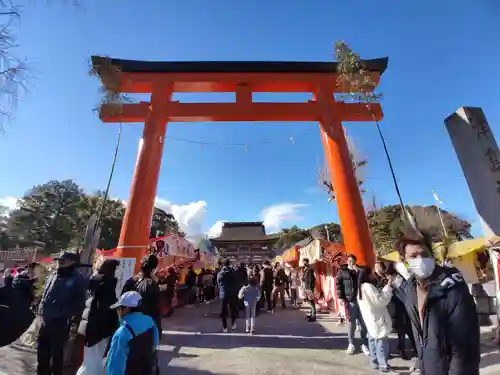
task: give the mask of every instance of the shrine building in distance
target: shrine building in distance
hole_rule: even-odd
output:
[[[209,239],[213,245],[218,248],[219,252],[223,258],[229,259],[233,263],[260,264],[266,260],[271,260],[275,255],[274,246],[279,238],[278,234],[266,235],[265,227],[263,222],[225,222],[222,227],[222,231],[219,237]]]

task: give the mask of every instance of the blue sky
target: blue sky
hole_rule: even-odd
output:
[[[332,61],[334,41],[345,40],[365,58],[390,56],[389,66],[382,79],[384,118],[382,123],[404,198],[408,204],[433,204],[431,190],[436,189],[448,209],[477,224],[473,203],[443,123],[443,119],[462,105],[482,106],[496,135],[500,130],[500,71],[497,67],[500,56],[499,34],[500,4],[497,0],[385,1],[300,1],[268,0],[238,1],[222,0],[144,1],[92,0],[77,8],[68,5],[69,1],[28,1],[18,28],[19,44],[18,55],[27,58],[34,71],[29,91],[20,101],[15,121],[7,126],[8,134],[0,138],[1,199],[20,196],[33,185],[53,179],[74,179],[88,191],[104,188],[108,177],[118,125],[101,123],[92,110],[100,100],[98,79],[88,76],[89,57],[94,54],[137,60],[276,60]],[[206,230],[218,221],[256,220],[267,214],[266,220],[276,226],[307,225],[338,220],[335,205],[327,203],[326,194],[317,188],[317,160],[323,158],[318,126],[312,123],[187,123],[168,125],[167,135],[203,142],[248,144],[247,152],[242,148],[191,144],[172,140],[166,142],[157,195],[193,230]],[[359,153],[370,160],[366,171],[367,187],[382,205],[395,203],[396,199],[389,172],[375,128],[372,123],[350,123],[345,126]],[[112,186],[112,196],[127,200],[142,124],[125,125],[118,163]],[[195,96],[190,99],[213,100],[224,97]]]

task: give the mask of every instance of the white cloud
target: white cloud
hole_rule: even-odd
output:
[[[207,235],[210,239],[211,238],[217,237],[221,235],[222,229],[224,222],[225,221],[218,221],[207,231]]]
[[[307,207],[307,204],[285,203],[281,203],[275,205],[269,206],[263,209],[260,213],[261,218],[264,222],[264,224],[268,230],[273,231],[279,231],[283,226],[286,223],[294,222],[302,219],[300,212],[301,209]]]
[[[185,205],[178,205],[162,198],[157,197],[155,200],[155,206],[169,213],[172,213],[176,220],[178,221],[180,229],[186,233],[187,237],[198,236],[203,234],[203,226],[206,212],[207,204],[205,201],[192,202]]]
[[[9,196],[5,196],[5,197],[0,198],[0,214],[8,214],[17,207],[17,198]],[[6,212],[1,212],[3,210]]]

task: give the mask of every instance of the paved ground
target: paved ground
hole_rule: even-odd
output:
[[[347,343],[346,328],[336,326],[336,320],[330,315],[321,315],[316,323],[308,323],[304,318],[304,313],[293,309],[279,310],[273,315],[268,313],[261,315],[257,320],[257,334],[251,337],[244,333],[244,321],[238,321],[238,329],[235,333],[225,334],[219,333],[221,327],[217,315],[217,305],[184,310],[169,322],[165,322],[165,341],[166,345],[162,346],[161,364],[163,368],[172,368],[173,373],[180,375],[199,375],[222,374],[232,375],[249,374],[278,374],[283,375],[292,374],[296,375],[313,373],[315,375],[330,374],[336,369],[347,375],[377,373],[370,369],[368,358],[361,353],[350,357],[344,353]],[[391,363],[400,371],[407,372],[409,363],[395,358]]]
[[[318,375],[340,373],[348,375],[361,374],[378,374],[370,368],[368,358],[360,353],[351,357],[344,353],[347,345],[346,328],[337,326],[336,321],[331,315],[320,315],[317,323],[309,323],[304,320],[304,313],[293,309],[279,310],[274,314],[263,314],[257,320],[257,334],[251,337],[244,333],[244,321],[238,321],[238,329],[235,333],[224,334],[220,333],[220,322],[217,315],[218,305],[214,304],[190,308],[180,308],[172,318],[164,321],[164,336],[160,352],[160,364],[163,374],[188,375],[258,375],[262,374],[297,375]],[[28,374],[33,364],[33,355],[10,348],[1,348],[0,353],[0,375],[21,375]],[[481,375],[500,374],[500,351],[491,346],[484,345]],[[407,374],[409,363],[394,357],[390,364],[401,374]]]

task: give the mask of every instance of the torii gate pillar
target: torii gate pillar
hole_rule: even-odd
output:
[[[374,265],[375,254],[351,158],[341,121],[377,121],[382,119],[382,110],[378,103],[371,104],[335,102],[333,93],[349,91],[339,83],[336,63],[230,62],[193,62],[155,63],[110,59],[93,56],[94,70],[98,71],[106,64],[111,64],[121,74],[113,83],[101,76],[104,85],[120,92],[133,93],[151,93],[151,101],[134,104],[123,104],[119,113],[108,105],[101,106],[100,118],[105,122],[144,122],[143,141],[140,148],[118,247],[118,257],[135,257],[138,265],[147,248],[167,123],[210,121],[228,122],[241,121],[315,121],[320,123],[321,136],[338,206],[338,212],[346,250],[357,256],[359,264]],[[181,103],[170,100],[173,92],[236,92],[236,103]],[[315,100],[301,103],[257,103],[252,100],[253,92],[312,92]],[[363,62],[371,81],[377,83],[387,64],[387,59],[377,59]]]

